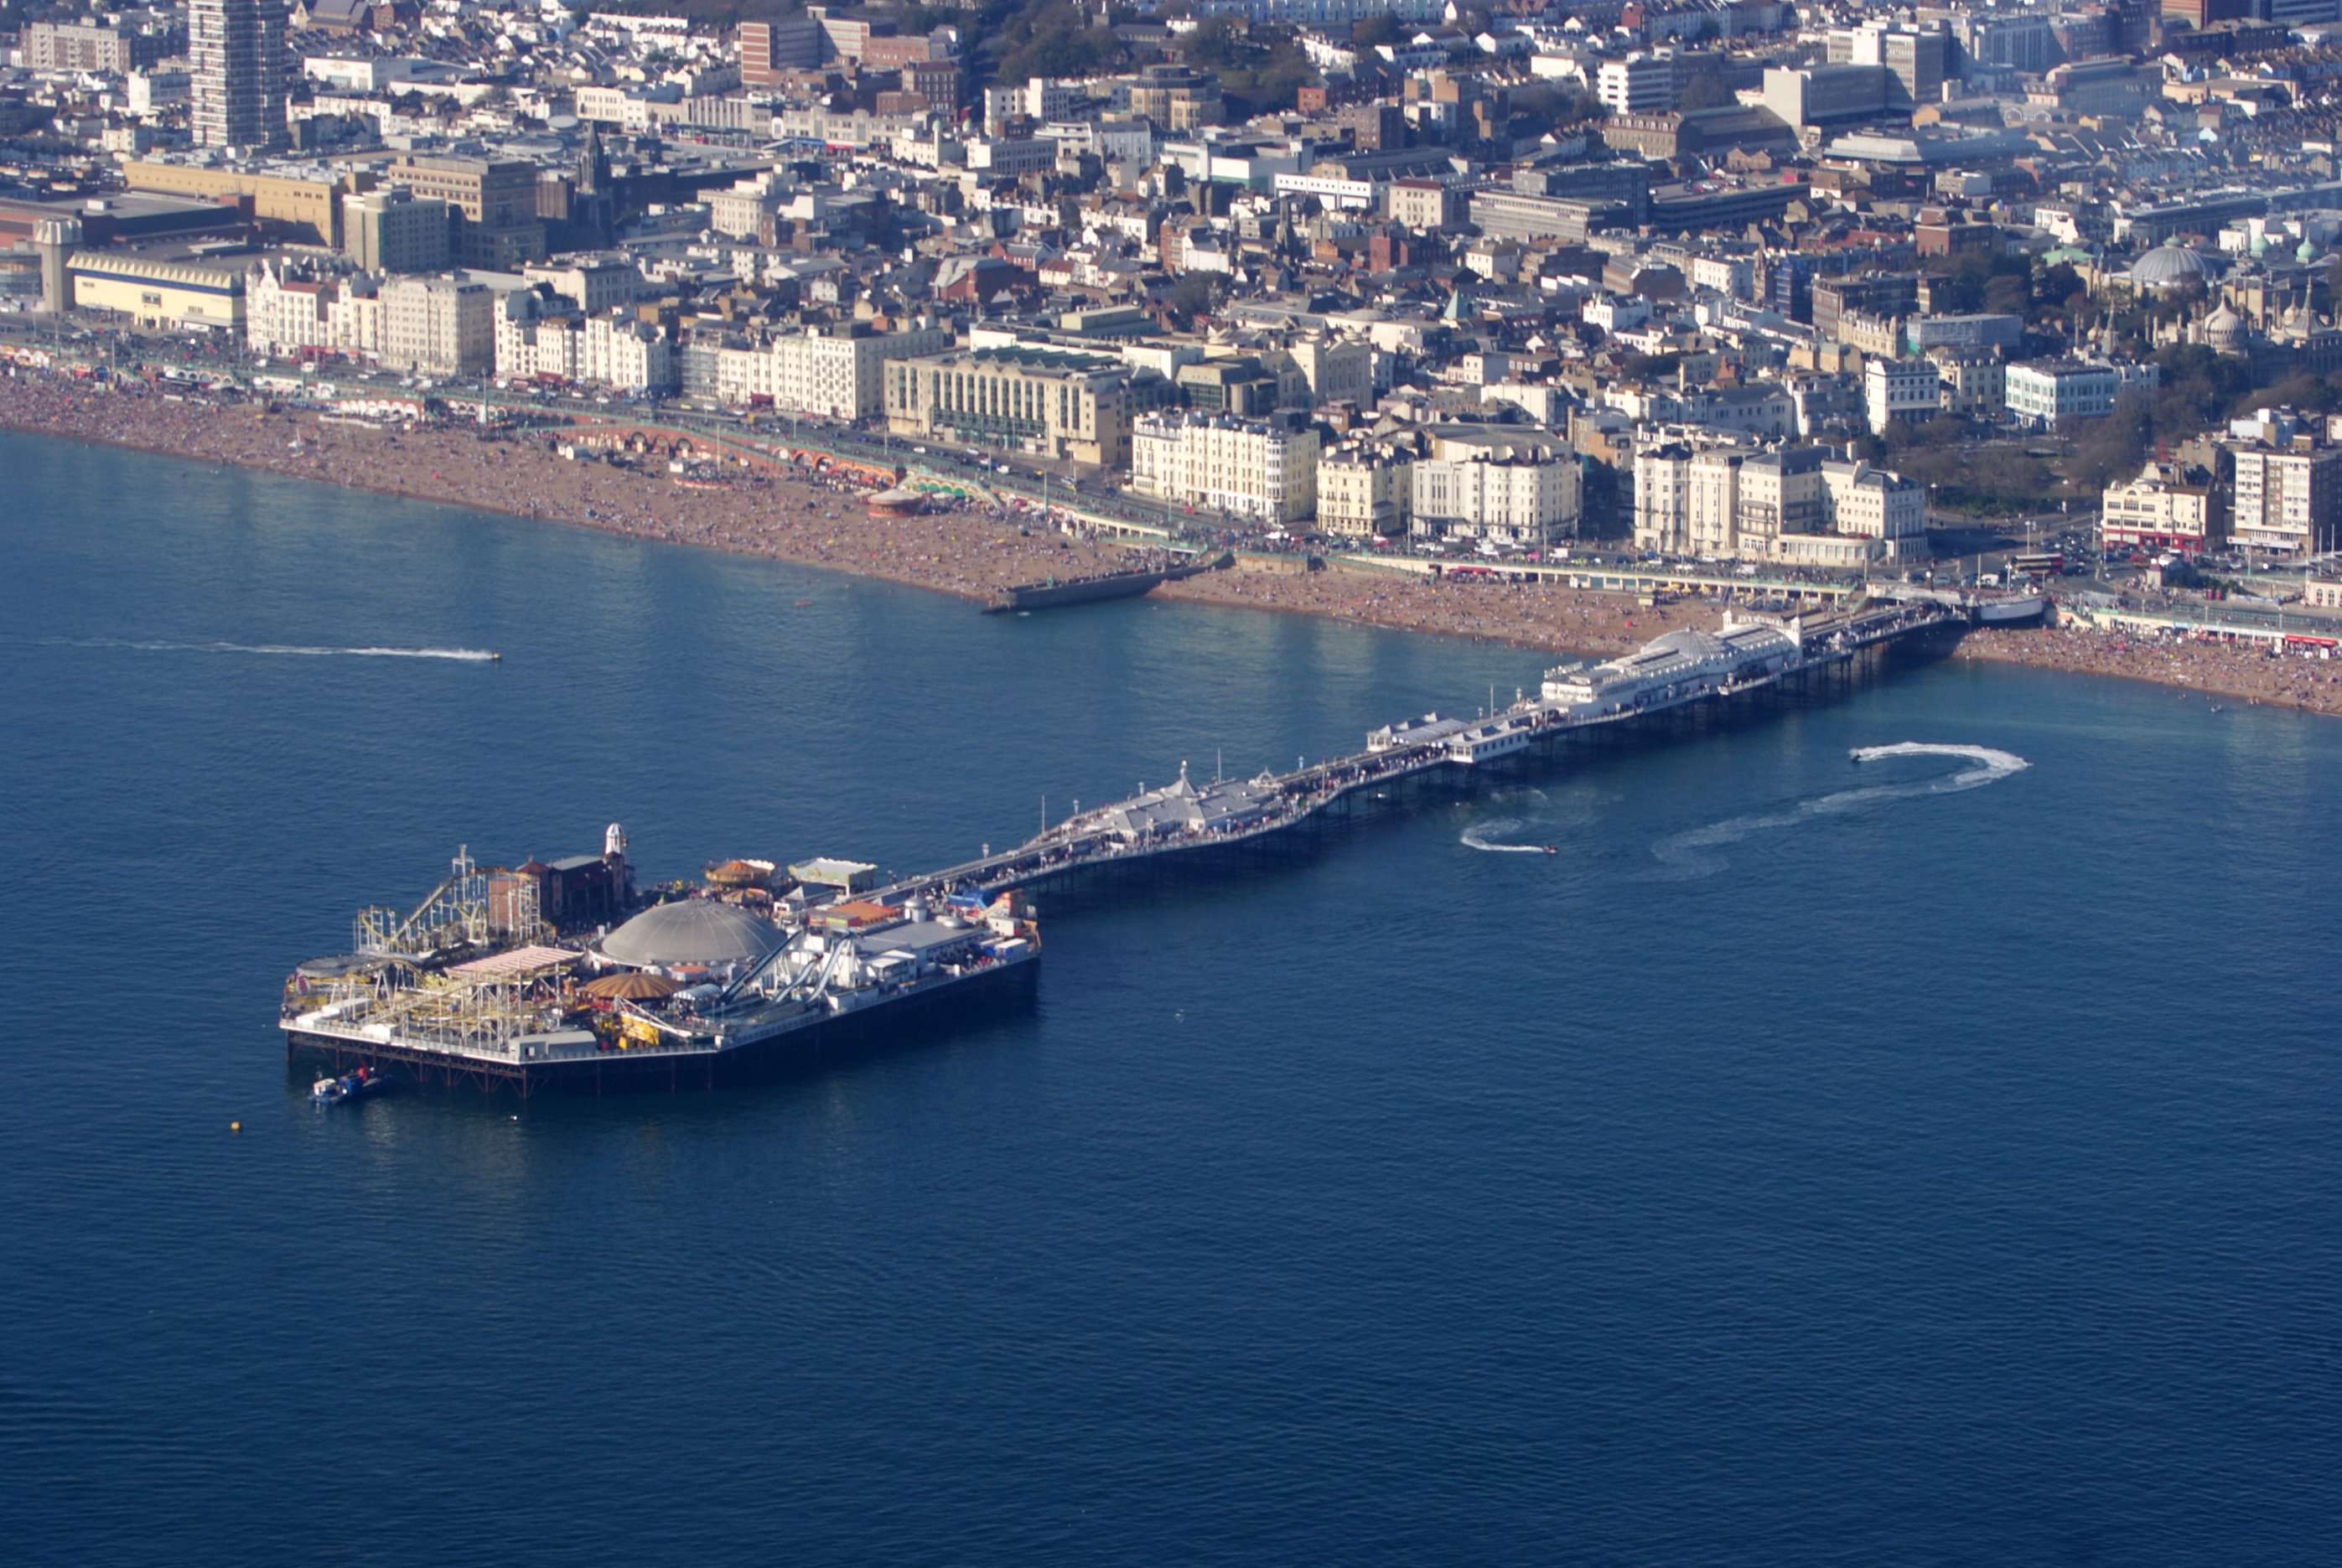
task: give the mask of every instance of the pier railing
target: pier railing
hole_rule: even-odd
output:
[[[1797,621],[1803,640],[1730,666],[1712,652],[1676,674],[1640,675],[1624,668],[1603,689],[1633,694],[1587,700],[1576,671],[1546,694],[1467,719],[1386,726],[1371,734],[1364,750],[1246,779],[1191,784],[1183,766],[1178,784],[1067,818],[1018,846],[857,894],[884,902],[973,890],[988,895],[1089,869],[1261,841],[1290,830],[1356,791],[1456,766],[1471,769],[1538,744],[1631,724],[1706,703],[1728,701],[1856,658],[1866,649],[1966,619],[1957,608],[1927,603],[1843,608]],[[693,1059],[719,1054],[726,1016],[657,1017],[618,1005],[637,1027],[621,1030],[622,1043],[585,1038],[570,998],[548,989],[540,973],[516,971],[484,975],[429,972],[400,984],[380,965],[288,994],[282,1024],[288,1034],[368,1055],[522,1082],[536,1066],[597,1060]]]
[[[1234,785],[1216,782],[1205,789],[1243,789],[1268,806],[1265,813],[1234,826],[1131,834],[1117,824],[1117,814],[1147,796],[1083,813],[1009,850],[888,884],[863,896],[885,900],[973,888],[992,894],[1095,866],[1256,840],[1289,828],[1356,789],[1448,766],[1472,767],[1479,758],[1444,726],[1435,735],[1327,759]],[[1529,699],[1483,715],[1466,728],[1508,724],[1525,726],[1528,744],[1629,724],[1702,702],[1727,699],[1777,684],[1784,677],[1848,661],[1867,649],[1967,621],[1960,608],[1921,600],[1826,614],[1806,624],[1799,661],[1760,678],[1712,680],[1673,696],[1601,712],[1583,712],[1550,699]]]

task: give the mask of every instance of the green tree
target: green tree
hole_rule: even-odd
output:
[[[996,78],[1007,85],[1036,77],[1074,76],[1095,74],[1112,67],[1123,58],[1123,45],[1108,26],[1086,26],[1085,13],[1069,0],[1034,0],[1006,17],[997,30],[1005,44]]]
[[[2115,481],[2136,473],[2143,464],[2154,433],[2154,421],[2144,399],[2125,398],[2113,414],[2086,428],[2065,464],[2067,478],[2082,494],[2092,496]]]
[[[1182,275],[1174,282],[1169,300],[1174,308],[1191,318],[1208,315],[1216,307],[1225,293],[1225,285],[1216,275],[1190,271]]]
[[[2308,372],[2297,372],[2269,386],[2247,394],[2248,407],[2291,407],[2306,412],[2323,412],[2332,406],[2332,388],[2327,381]]]
[[[1534,82],[1510,90],[1508,103],[1512,113],[1555,130],[1599,117],[1605,111],[1598,100],[1572,85],[1555,82]]]
[[[1686,83],[1677,99],[1677,108],[1686,111],[1736,105],[1738,101],[1736,94],[1721,74],[1714,69],[1704,69],[1694,74]]]
[[[2160,383],[2152,404],[2153,433],[2157,439],[2175,442],[2196,434],[2209,425],[2248,405],[2256,387],[2247,364],[2195,344],[2168,346],[2156,355]]]
[[[2060,263],[2042,270],[2033,283],[2032,294],[2039,307],[2045,309],[2054,306],[2067,307],[2076,295],[2087,298],[2087,290],[2077,270],[2070,264]]]
[[[1984,289],[1983,303],[1986,310],[1997,314],[2024,315],[2030,310],[2032,295],[2029,277],[2021,275],[2007,274],[1988,277]]]

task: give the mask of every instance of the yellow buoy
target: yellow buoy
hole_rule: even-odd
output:
[[[231,1133],[241,1133],[241,1121],[231,1121]]]

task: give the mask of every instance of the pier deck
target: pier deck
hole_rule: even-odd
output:
[[[807,906],[771,946],[713,997],[670,988],[682,1004],[612,999],[609,1017],[585,1016],[569,972],[585,954],[572,948],[525,943],[453,964],[445,955],[477,953],[494,934],[486,878],[463,850],[426,904],[399,922],[394,911],[361,911],[353,954],[307,965],[289,982],[280,1022],[290,1053],[323,1055],[337,1074],[352,1066],[396,1067],[419,1079],[519,1089],[567,1082],[599,1090],[607,1080],[707,1088],[756,1057],[810,1058],[816,1043],[974,1002],[1005,987],[1027,994],[1039,951],[1034,927],[1005,892],[1088,871],[1254,844],[1289,832],[1360,790],[1458,768],[1475,772],[1530,749],[1658,722],[1708,705],[1728,705],[1845,665],[1897,642],[1967,622],[1960,608],[1930,603],[1869,604],[1856,601],[1824,613],[1733,620],[1715,634],[1680,629],[1615,661],[1570,663],[1547,671],[1538,695],[1464,719],[1426,714],[1370,731],[1360,751],[1246,779],[1191,780],[1183,763],[1176,783],[1066,818],[1019,846],[876,888],[842,890],[839,904]],[[601,864],[624,864],[624,831],[612,825]],[[525,897],[515,919],[534,930],[536,904]],[[616,936],[657,916],[662,904],[636,914]]]
[[[1848,662],[1887,644],[1968,624],[1964,608],[1933,600],[1851,606],[1797,619],[1798,651],[1794,664],[1749,679],[1720,681],[1613,711],[1592,711],[1545,695],[1473,718],[1386,727],[1359,752],[1251,778],[1193,784],[1183,770],[1176,784],[1072,816],[1014,848],[893,883],[866,896],[882,900],[936,895],[950,891],[996,893],[1108,865],[1256,841],[1286,831],[1356,790],[1448,767],[1469,767],[1537,745],[1637,724],[1702,704],[1726,701]]]

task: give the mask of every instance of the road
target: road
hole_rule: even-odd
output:
[[[341,373],[326,370],[302,377],[312,385],[330,385],[335,396],[430,397],[454,409],[481,406],[544,420],[625,422],[701,435],[762,454],[808,447],[885,467],[924,467],[943,475],[978,479],[990,488],[1138,530],[1176,544],[1203,549],[1231,542],[1215,519],[1146,497],[1127,495],[1068,463],[1046,463],[1006,454],[973,457],[935,442],[915,442],[816,416],[776,411],[746,416],[623,394],[535,394],[474,381],[439,384],[425,390],[388,372]],[[67,361],[126,367],[145,365],[183,367],[250,390],[255,375],[300,374],[293,365],[255,364],[252,355],[206,339],[148,335],[19,315],[0,316],[0,339],[48,349]]]
[[[816,416],[775,410],[746,415],[622,394],[501,389],[479,380],[420,388],[390,372],[322,372],[303,378],[332,386],[336,396],[429,396],[454,409],[481,405],[542,421],[630,423],[705,437],[745,453],[778,457],[793,448],[813,449],[885,468],[922,468],[945,478],[960,478],[1186,549],[1268,545],[1260,526],[1122,492],[1094,471],[1001,452],[974,457],[936,442],[916,442]],[[255,375],[297,375],[291,365],[256,362],[249,353],[207,336],[144,335],[72,319],[0,314],[0,341],[47,348],[66,360],[95,365],[180,366],[250,389]],[[2088,591],[2127,597],[2138,607],[2216,625],[2274,626],[2283,613],[2181,596],[2150,602],[2136,584],[2094,576],[2049,585],[2054,592]],[[1666,565],[1596,551],[1542,572],[1572,577],[1615,561],[1618,588],[1653,585],[1707,575],[1686,562]],[[1724,580],[1720,587],[1795,593],[1800,585],[1843,591],[1862,582],[1859,574],[1775,571],[1756,581]],[[2055,514],[2002,524],[2003,535],[2021,528],[2044,549],[2076,538],[2077,519]],[[2007,550],[1959,557],[1926,579],[1957,582],[1962,564],[2006,572]],[[1525,563],[1458,558],[1452,564],[1528,574],[1540,570]],[[1928,522],[1976,530],[1977,520],[1930,511]]]

